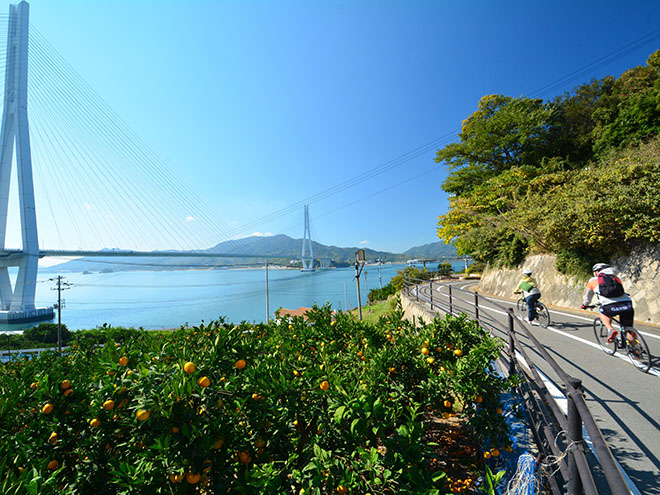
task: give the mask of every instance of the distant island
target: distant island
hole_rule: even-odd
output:
[[[158,257],[85,257],[41,269],[42,272],[101,272],[105,273],[121,271],[208,269],[237,268],[243,266],[253,266],[261,262],[254,258],[241,258],[240,255],[262,255],[269,258],[271,264],[285,267],[300,268],[300,259],[302,239],[295,239],[283,234],[271,236],[253,236],[233,241],[226,241],[201,252],[237,255],[229,258],[179,257],[174,258]],[[419,246],[413,247],[402,253],[392,253],[365,248],[367,263],[404,263],[411,259],[440,260],[456,256],[456,248],[439,241]],[[350,266],[354,263],[356,250],[362,248],[329,246],[312,241],[315,259],[318,266],[318,258],[329,259],[331,267],[341,267]]]

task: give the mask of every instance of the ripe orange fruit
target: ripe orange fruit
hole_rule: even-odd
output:
[[[427,347],[422,347],[421,352],[424,355],[428,355],[430,351],[429,350]]]
[[[484,459],[490,459],[491,457],[491,453],[487,451],[483,454]]]
[[[454,355],[458,356],[456,357],[460,357],[464,354],[463,353],[461,349],[457,349],[455,350],[454,351]]]
[[[108,411],[111,410],[115,407],[115,403],[114,401],[110,399],[111,400],[106,400],[103,404],[103,408]]]
[[[347,487],[343,485],[339,485],[337,488],[337,493],[341,495],[344,495],[348,493],[348,489]]]
[[[53,444],[57,443],[58,437],[57,433],[56,432],[52,432],[48,440],[49,443]]]
[[[224,443],[224,439],[222,438],[217,438],[214,443],[213,448],[217,450],[218,449],[222,448],[222,447]]]
[[[126,356],[122,356],[121,358],[120,356],[119,363],[120,365],[125,366],[128,364],[128,358]]]
[[[246,362],[244,359],[240,359],[235,362],[234,367],[240,370],[244,369],[246,366]]]
[[[189,374],[191,374],[195,372],[196,368],[195,364],[191,362],[186,362],[184,365],[184,371]]]
[[[52,471],[57,470],[59,467],[59,462],[56,460],[51,460],[47,465],[47,469],[51,470]]]
[[[186,481],[190,484],[196,484],[200,481],[201,477],[202,476],[198,473],[194,473],[190,472],[186,474]]]
[[[101,425],[101,421],[97,418],[93,418],[93,419],[89,421],[90,426],[94,427],[98,427]]]
[[[336,325],[336,320],[335,322],[334,320],[330,322],[330,326],[333,327]]]
[[[38,383],[34,382],[32,384],[31,382],[30,388],[34,390],[38,388]]]
[[[260,399],[260,398],[259,394],[255,393],[253,393],[251,397],[255,401]]]
[[[500,453],[500,451],[496,448],[494,448],[490,450],[492,457],[499,457]]]
[[[180,482],[185,478],[185,474],[178,475],[173,473],[169,474],[170,483],[176,483]]]
[[[73,393],[73,389],[69,388],[70,389],[66,389],[63,393],[64,396],[67,397],[71,396],[74,392]]]
[[[452,405],[451,401],[447,400],[445,400],[443,404],[445,408],[451,408],[452,406]]]
[[[477,396],[475,399],[476,404],[477,403],[481,403],[483,402],[483,398],[481,396]]]
[[[435,360],[433,357],[428,357],[426,361],[427,361],[427,363],[431,365],[432,364],[436,361]]]
[[[495,411],[496,413],[496,414],[500,415],[504,412],[503,411],[502,409],[498,407],[498,409],[497,407]]]
[[[205,376],[198,378],[198,385],[203,388],[209,387],[211,383],[209,378]]]
[[[326,391],[328,390],[330,386],[329,382],[324,380],[324,381],[321,382],[319,386],[322,391]]]
[[[71,387],[71,383],[69,380],[65,379],[60,384],[60,388],[61,390],[65,390]]]
[[[52,404],[48,403],[42,407],[42,413],[45,414],[49,414],[53,412],[54,407]]]
[[[264,448],[265,444],[264,440],[260,437],[256,440],[255,445],[258,449]]]
[[[139,421],[144,421],[148,419],[150,416],[151,412],[152,411],[148,410],[141,409],[136,412],[136,416]]]
[[[242,451],[238,453],[238,457],[239,461],[244,464],[247,464],[251,462],[251,457],[248,451]]]
[[[172,426],[171,433],[175,434],[180,432],[180,429],[178,427],[174,426],[173,428]]]

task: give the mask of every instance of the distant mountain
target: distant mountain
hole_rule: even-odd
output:
[[[254,236],[234,241],[223,242],[208,250],[210,252],[232,254],[260,254],[277,257],[284,257],[294,259],[300,259],[302,247],[302,239],[294,239],[282,234],[265,237]],[[341,262],[355,262],[355,251],[360,248],[354,247],[344,248],[333,246],[328,246],[312,241],[313,254],[315,258],[327,258]],[[399,254],[365,249],[367,260],[375,260],[379,258],[386,262],[403,260],[403,256]]]
[[[292,260],[300,262],[302,239],[297,239],[281,234],[272,236],[253,236],[241,239],[223,242],[202,252],[236,255],[236,257],[224,258],[194,258],[180,257],[174,258],[152,257],[121,257],[81,258],[40,270],[46,272],[50,271],[89,272],[106,271],[165,270],[200,268],[216,268],[241,265],[252,265],[259,262],[259,259],[241,258],[241,255],[261,255],[269,257],[273,264],[290,265]],[[404,253],[391,253],[364,248],[368,263],[380,259],[384,262],[404,262],[411,258],[436,259],[455,255],[455,249],[440,242],[411,248]],[[312,241],[313,250],[315,259],[326,258],[331,259],[334,266],[346,266],[354,264],[357,247],[346,247],[328,246]]]
[[[402,253],[410,258],[421,259],[431,259],[438,260],[445,257],[453,257],[457,256],[456,249],[453,245],[448,245],[441,241],[427,244],[420,246],[413,247]]]

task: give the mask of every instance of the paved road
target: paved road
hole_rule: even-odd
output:
[[[616,459],[637,488],[633,493],[660,495],[660,331],[652,326],[636,325],[644,336],[654,357],[650,372],[645,374],[636,369],[627,357],[618,352],[613,356],[606,355],[595,342],[592,325],[597,313],[569,310],[549,307],[551,323],[548,329],[528,325],[534,335],[545,347],[560,366],[570,375],[582,380],[588,405]],[[480,314],[484,325],[489,327],[496,324],[500,328],[507,328],[507,316],[502,310],[502,306],[515,308],[515,301],[479,295]],[[474,282],[452,284],[453,312],[473,311],[474,295],[471,290]],[[528,348],[529,356],[544,373],[554,380],[556,375],[543,360],[539,352]],[[433,301],[446,309],[449,299],[447,287],[433,286]],[[522,346],[531,345],[530,339],[518,333]],[[430,291],[428,286],[419,286],[420,293],[429,298]],[[504,331],[494,330],[496,336],[507,337]]]

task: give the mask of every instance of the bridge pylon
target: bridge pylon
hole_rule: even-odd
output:
[[[304,232],[301,257],[302,265],[302,271],[314,271],[314,259],[309,222],[309,214],[308,205],[304,205]]]
[[[28,48],[29,6],[25,0],[16,5],[10,5],[8,27],[5,78],[4,104],[0,134],[0,251],[5,249],[11,175],[15,144],[22,241],[22,251],[14,255],[6,256],[0,259],[0,322],[8,323],[43,320],[53,318],[53,308],[35,308],[35,296],[39,254],[39,249],[33,181],[27,105],[28,101]],[[12,288],[8,270],[9,266],[18,266],[18,273],[14,288]]]

